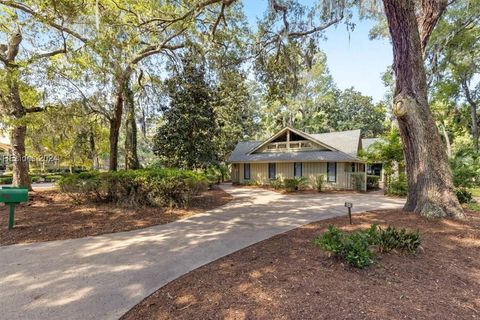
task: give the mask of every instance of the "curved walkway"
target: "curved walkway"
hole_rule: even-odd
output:
[[[0,319],[117,319],[132,307],[163,285],[196,268],[233,252],[272,236],[311,222],[345,214],[344,201],[354,202],[354,212],[383,208],[397,208],[403,206],[403,200],[387,198],[379,194],[323,194],[283,195],[262,189],[238,188],[223,184],[224,189],[234,196],[234,200],[225,206],[175,222],[139,230],[86,238],[0,247],[0,300],[2,305]]]

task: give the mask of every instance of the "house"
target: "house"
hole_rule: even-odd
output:
[[[314,134],[309,134],[292,128],[286,127],[264,141],[239,142],[230,156],[228,161],[232,164],[231,171],[232,183],[247,184],[251,183],[268,184],[271,179],[285,179],[297,177],[305,177],[311,186],[317,176],[323,175],[325,179],[325,186],[332,189],[349,190],[356,189],[356,180],[361,179],[361,189],[366,190],[367,186],[367,169],[370,169],[370,174],[382,175],[381,164],[374,167],[370,166],[368,168],[366,163],[357,156],[362,148],[364,143],[370,145],[375,141],[371,139],[361,139],[361,130],[355,130]]]

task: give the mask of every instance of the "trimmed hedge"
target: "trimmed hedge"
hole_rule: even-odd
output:
[[[62,178],[59,182],[60,190],[68,194],[76,201],[107,202],[130,206],[141,206],[145,205],[152,206],[184,207],[188,206],[193,196],[207,189],[208,181],[204,174],[188,170],[168,169],[145,169],[141,170],[130,170],[114,172],[85,172],[77,174],[68,175]]]

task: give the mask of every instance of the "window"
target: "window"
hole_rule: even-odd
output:
[[[269,175],[269,179],[275,179],[276,177],[276,164],[274,163],[269,163],[269,169],[268,173]]]
[[[336,182],[336,162],[328,162],[327,165],[327,172],[328,182]]]
[[[302,175],[302,163],[300,162],[295,162],[294,165],[294,177],[301,177]]]
[[[351,172],[356,172],[355,167],[356,167],[354,162],[353,164],[352,162],[351,167]]]
[[[250,180],[250,165],[249,163],[245,163],[244,166],[244,180]]]

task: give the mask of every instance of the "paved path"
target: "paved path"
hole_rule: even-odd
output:
[[[168,224],[133,231],[79,239],[0,247],[0,319],[70,319],[117,319],[137,303],[163,285],[196,268],[221,257],[272,236],[313,221],[345,214],[344,201],[353,201],[355,213],[371,209],[400,207],[403,200],[386,198],[378,194],[346,194],[282,195],[261,189],[239,188],[223,185],[224,189],[234,195],[234,200],[221,208]]]

